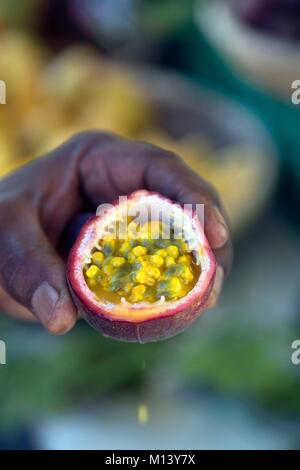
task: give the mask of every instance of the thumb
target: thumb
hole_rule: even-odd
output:
[[[65,274],[65,266],[43,231],[35,214],[27,211],[21,210],[14,214],[13,220],[0,221],[3,228],[0,234],[0,264],[1,268],[0,281],[1,287],[12,297],[22,305],[30,310],[51,334],[63,334],[70,330],[75,324],[77,315],[75,307],[69,295]]]

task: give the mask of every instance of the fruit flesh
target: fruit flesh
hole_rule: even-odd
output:
[[[143,302],[152,303],[162,299],[169,301],[175,301],[184,297],[192,290],[200,274],[200,266],[196,263],[193,255],[189,252],[187,243],[180,239],[176,239],[173,231],[169,234],[168,238],[164,238],[167,232],[165,225],[161,222],[146,223],[139,225],[129,221],[127,228],[127,238],[115,238],[110,235],[103,237],[92,251],[89,262],[85,264],[83,271],[86,283],[91,291],[102,301],[118,304],[124,301],[134,304]]]
[[[80,315],[94,328],[106,336],[125,341],[144,343],[169,338],[184,330],[196,320],[204,311],[214,282],[216,270],[216,261],[207,241],[203,229],[203,225],[195,210],[183,211],[183,207],[157,193],[141,190],[133,193],[127,197],[124,204],[117,200],[105,213],[97,211],[97,215],[86,222],[72,248],[68,259],[67,270],[67,277],[72,297]],[[107,297],[99,297],[88,287],[85,273],[92,263],[91,256],[99,251],[106,256],[100,242],[112,227],[121,219],[126,220],[126,215],[139,214],[141,223],[147,221],[147,216],[142,214],[151,214],[150,220],[161,220],[161,217],[153,217],[152,207],[155,215],[159,209],[159,214],[170,214],[167,225],[175,228],[182,225],[184,232],[180,241],[185,240],[187,252],[179,255],[184,257],[180,262],[187,262],[187,255],[191,256],[195,270],[194,285],[185,297],[168,301],[146,302],[131,303],[120,299],[120,295],[104,290],[102,294],[113,297],[107,301]],[[139,246],[147,245],[148,249],[157,242],[152,235],[142,243],[138,242]],[[132,237],[118,235],[122,241],[129,241]],[[98,259],[102,262],[102,256],[97,255]],[[178,264],[180,256],[174,261]],[[146,213],[142,209],[147,208]],[[157,249],[165,249],[164,246]],[[123,253],[119,257],[125,257]],[[130,243],[128,247],[133,248]]]

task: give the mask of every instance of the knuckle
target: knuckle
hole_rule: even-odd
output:
[[[1,268],[1,275],[4,279],[4,283],[6,288],[9,292],[12,292],[16,280],[19,276],[19,272],[20,266],[18,262],[16,260],[12,253],[4,253],[3,255],[2,253]]]
[[[205,187],[208,194],[213,203],[218,206],[221,207],[221,199],[219,194],[215,186],[211,183],[205,180]]]
[[[152,157],[155,158],[168,162],[176,163],[180,161],[181,161],[180,157],[175,153],[171,151],[163,149],[155,149],[152,154]]]
[[[101,133],[99,131],[87,130],[86,131],[82,131],[75,133],[71,138],[70,136],[69,142],[75,143],[75,144],[82,141],[86,141],[92,138],[98,137]]]
[[[141,150],[145,155],[147,157],[152,159],[161,160],[172,160],[176,161],[180,160],[179,156],[173,152],[154,145],[144,142],[140,142]]]
[[[87,145],[94,141],[95,145],[98,142],[102,142],[106,139],[115,139],[118,137],[113,134],[107,131],[105,131],[90,129],[92,130],[87,130],[78,132],[73,135],[68,141],[68,143],[75,146],[80,145]]]
[[[3,235],[11,234],[12,231],[19,230],[23,227],[29,227],[37,221],[37,215],[36,208],[31,198],[30,191],[24,191],[19,194],[8,194],[2,200],[0,194],[0,222],[1,230],[0,235],[5,234]]]
[[[1,263],[1,275],[5,289],[17,300],[23,304],[28,305],[31,297],[32,291],[30,283],[31,276],[29,268],[23,263],[22,263],[14,253],[4,253]]]

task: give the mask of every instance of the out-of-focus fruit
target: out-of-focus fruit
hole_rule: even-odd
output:
[[[101,59],[98,53],[91,47],[80,45],[76,45],[65,50],[49,62],[45,68],[41,77],[41,86],[45,93],[51,98],[63,104],[68,103],[74,103],[83,104],[91,90],[91,85],[96,81],[101,81],[101,75],[103,74],[103,68]],[[104,75],[102,78],[104,81]]]
[[[0,74],[1,80],[4,80],[7,86],[7,93],[11,104],[13,102],[20,106],[25,105],[31,101],[36,91],[36,84],[40,78],[42,69],[46,60],[46,54],[43,48],[38,45],[38,42],[26,35],[18,32],[3,32],[0,37]]]
[[[300,4],[298,0],[243,0],[242,2],[239,0],[234,0],[233,3],[234,10],[244,23],[252,27],[262,31],[293,40],[300,40]]]

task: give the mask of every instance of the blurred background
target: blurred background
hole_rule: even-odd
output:
[[[0,177],[55,147],[77,131],[92,128],[108,129],[127,137],[146,140],[177,152],[197,172],[217,186],[230,218],[235,246],[234,266],[217,308],[204,314],[191,329],[163,343],[140,345],[122,343],[104,338],[82,322],[65,337],[51,337],[39,327],[17,322],[0,315],[0,338],[7,343],[7,365],[0,367],[0,449],[297,449],[300,445],[300,368],[291,363],[291,343],[300,337],[300,228],[299,224],[300,138],[300,107],[291,103],[292,82],[300,78],[300,2],[296,0],[85,0],[0,0],[0,79],[7,83],[7,105],[0,105]]]

